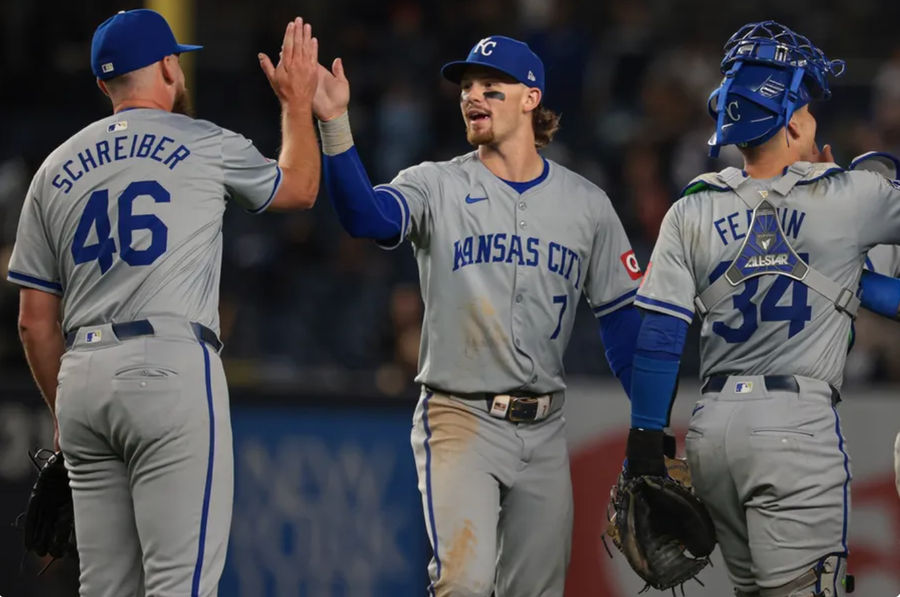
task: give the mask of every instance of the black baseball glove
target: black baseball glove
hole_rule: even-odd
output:
[[[646,469],[655,474],[635,474],[627,468],[611,491],[611,515],[607,533],[638,575],[651,587],[666,591],[693,578],[709,563],[709,556],[716,544],[715,530],[709,514],[702,502],[693,493],[690,487],[690,474],[685,461],[680,459],[664,459],[662,452],[662,432],[647,432],[632,429],[632,433],[654,433],[649,442],[655,446],[659,442],[659,464],[654,464]],[[635,445],[647,444],[645,436],[636,440],[629,438],[630,451],[641,452]],[[634,454],[636,461],[646,465],[649,460],[656,461],[655,456],[648,460],[647,451]]]
[[[62,453],[44,449],[28,454],[39,473],[34,484],[24,514],[24,548],[42,557],[48,554],[54,558],[62,558],[68,555],[77,556],[75,540],[73,502],[67,474]]]

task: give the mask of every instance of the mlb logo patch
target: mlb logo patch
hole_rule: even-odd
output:
[[[110,133],[126,130],[128,127],[127,121],[118,121],[109,125],[107,131]]]
[[[95,330],[91,331],[87,331],[85,335],[85,339],[86,343],[96,343],[101,341],[101,330]]]
[[[738,381],[735,386],[735,392],[739,394],[744,394],[752,392],[753,387],[753,383],[750,381]]]

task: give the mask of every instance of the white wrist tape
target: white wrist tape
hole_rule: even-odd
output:
[[[318,127],[320,132],[322,144],[322,152],[326,155],[333,156],[348,150],[354,144],[351,131],[348,112],[346,110],[342,115],[327,121],[318,120]]]

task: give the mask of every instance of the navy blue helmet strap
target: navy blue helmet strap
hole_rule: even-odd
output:
[[[727,72],[718,92],[717,99],[717,118],[715,136],[715,143],[710,147],[709,154],[713,158],[718,157],[721,144],[721,140],[722,130],[725,123],[727,97],[736,75],[742,65],[742,61],[736,61]]]
[[[787,127],[795,110],[800,100],[799,91],[805,72],[803,68],[795,68],[788,92],[784,96],[784,113],[785,115],[784,126]],[[789,145],[789,135],[786,129],[786,140]]]

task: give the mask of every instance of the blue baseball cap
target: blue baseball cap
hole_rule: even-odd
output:
[[[91,66],[93,74],[102,80],[108,80],[154,63],[169,55],[201,49],[204,46],[178,44],[170,27],[163,16],[158,12],[147,9],[137,9],[128,11],[121,11],[103,22],[94,33],[91,46]]]
[[[445,64],[440,71],[447,80],[457,84],[461,82],[465,69],[471,65],[479,65],[489,67],[508,75],[526,86],[538,88],[543,94],[545,80],[543,63],[527,44],[518,40],[504,36],[494,35],[482,39],[473,47],[464,61],[456,61]]]

